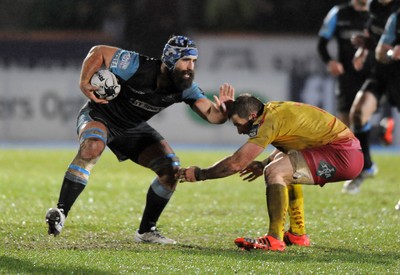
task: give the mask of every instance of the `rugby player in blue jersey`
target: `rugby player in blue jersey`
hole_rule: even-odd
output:
[[[375,53],[376,59],[380,62],[384,64],[388,64],[389,68],[385,75],[385,79],[387,79],[387,85],[385,91],[390,103],[400,111],[400,82],[399,78],[400,72],[400,34],[400,10],[395,11],[397,12],[391,14],[385,26],[384,32],[380,39],[376,48]],[[395,210],[400,210],[400,199],[395,206]],[[367,114],[371,117],[371,112]]]
[[[370,74],[358,92],[356,96],[350,111],[350,125],[361,144],[364,154],[364,166],[363,170],[358,177],[344,183],[342,191],[345,193],[355,194],[360,191],[360,187],[364,180],[374,176],[378,171],[377,167],[373,162],[370,156],[370,134],[372,126],[369,122],[372,114],[378,110],[378,103],[383,96],[390,88],[392,79],[389,75],[390,66],[384,64],[375,58],[375,50],[380,39],[384,31],[385,25],[390,15],[400,8],[400,1],[396,0],[373,0],[368,2],[368,9],[370,17],[366,30],[366,35],[362,36],[361,35],[353,37],[353,43],[359,47],[354,58],[354,64],[357,69],[361,69],[364,61],[368,55],[372,56],[372,66]],[[387,98],[389,102],[392,100]]]
[[[221,85],[219,97],[214,96],[215,103],[208,99],[194,81],[195,68],[198,52],[194,42],[186,36],[172,36],[166,44],[160,60],[144,56],[136,52],[104,45],[94,46],[83,61],[80,78],[80,89],[89,100],[80,111],[77,121],[77,129],[80,145],[78,152],[65,173],[56,209],[51,207],[46,214],[49,234],[59,235],[72,205],[87,185],[90,173],[107,145],[120,161],[129,160],[154,171],[156,175],[147,192],[146,203],[140,225],[133,238],[137,242],[172,244],[177,242],[164,236],[156,229],[156,223],[174,192],[177,182],[177,173],[180,167],[179,159],[165,139],[147,123],[149,119],[171,105],[181,102],[188,104],[199,116],[210,123],[217,124],[224,123],[227,119],[226,105],[234,100],[234,88],[227,84]],[[90,84],[90,80],[94,73],[102,68],[106,68],[116,75],[121,86],[120,94],[111,101],[100,99],[93,94],[98,89]]]

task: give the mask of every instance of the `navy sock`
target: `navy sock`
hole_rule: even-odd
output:
[[[139,233],[142,234],[145,232],[149,232],[152,227],[156,226],[157,221],[164,209],[167,204],[168,204],[169,200],[161,197],[156,194],[153,190],[151,186],[150,187],[147,194],[146,200],[146,204],[139,229]]]
[[[356,132],[355,134],[358,139],[359,139],[362,149],[364,157],[364,168],[362,169],[366,169],[371,168],[372,164],[372,162],[370,152],[370,130],[366,130],[368,131]]]
[[[62,185],[57,206],[59,208],[64,210],[65,217],[66,215],[67,217],[69,211],[76,200],[85,187],[86,186],[81,183],[75,182],[65,177]]]

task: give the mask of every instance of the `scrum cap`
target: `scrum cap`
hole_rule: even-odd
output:
[[[187,37],[183,36],[174,36],[169,39],[164,48],[163,53],[161,59],[163,63],[165,63],[168,69],[171,70],[174,68],[176,63],[180,58],[189,56],[194,57],[198,57],[198,51],[195,44],[192,40]]]

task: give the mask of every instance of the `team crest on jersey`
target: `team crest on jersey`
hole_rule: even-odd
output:
[[[254,137],[256,136],[258,132],[259,124],[255,124],[257,125],[252,125],[250,130],[249,133],[249,137]]]
[[[317,176],[327,179],[328,179],[332,178],[335,174],[336,172],[336,168],[330,164],[324,161],[320,161],[317,171],[316,170]]]

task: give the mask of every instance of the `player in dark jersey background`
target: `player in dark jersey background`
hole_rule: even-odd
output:
[[[382,76],[386,79],[385,94],[392,106],[396,107],[400,111],[400,39],[400,10],[398,10],[390,16],[387,22],[383,35],[381,36],[375,51],[376,59],[380,62],[387,65],[388,67]],[[400,199],[395,207],[396,210],[400,210]],[[366,114],[364,115],[371,115],[371,113]]]
[[[319,32],[318,46],[317,47],[320,58],[326,64],[328,72],[334,77],[338,77],[337,105],[338,116],[346,125],[349,125],[349,114],[352,103],[356,94],[368,75],[368,67],[364,66],[363,70],[356,71],[352,62],[356,49],[350,40],[353,35],[362,34],[365,28],[369,16],[367,10],[367,0],[353,0],[347,3],[335,6],[331,9],[325,18]],[[331,40],[336,40],[337,46],[337,57],[334,57],[329,51],[328,45]]]
[[[360,141],[364,154],[364,168],[358,177],[350,181],[345,182],[342,191],[345,193],[355,194],[360,191],[360,187],[364,180],[377,174],[377,169],[370,156],[370,138],[371,126],[369,121],[373,113],[378,110],[378,102],[386,92],[388,85],[393,79],[387,77],[391,67],[378,61],[375,58],[375,49],[384,31],[385,25],[390,15],[400,8],[400,2],[395,0],[373,0],[368,2],[368,9],[370,17],[367,27],[366,35],[362,36],[357,36],[353,39],[353,43],[360,48],[356,52],[354,63],[355,69],[361,69],[366,59],[369,54],[374,57],[372,60],[371,74],[362,86],[356,97],[350,112],[350,118],[351,126],[356,136]]]
[[[141,55],[136,52],[103,45],[92,48],[83,62],[80,79],[80,88],[89,101],[81,110],[78,117],[77,128],[80,144],[79,151],[66,171],[60,192],[57,208],[50,208],[46,214],[46,221],[49,227],[48,233],[56,235],[60,234],[67,216],[73,204],[88,183],[90,172],[107,145],[120,161],[130,160],[157,173],[148,191],[142,220],[134,238],[135,242],[163,243],[170,244],[177,243],[172,239],[164,237],[156,228],[157,221],[175,190],[180,163],[178,158],[166,140],[154,129],[146,121],[172,104],[183,102],[187,104],[201,117],[210,123],[217,124],[223,123],[227,120],[226,103],[234,100],[234,88],[227,84],[221,85],[219,97],[214,96],[215,103],[207,98],[197,84],[193,82],[198,51],[193,41],[185,36],[172,36],[165,46],[160,60]],[[104,67],[116,75],[121,86],[120,94],[111,101],[97,98],[94,93],[97,88],[90,84],[90,80],[94,73]]]

